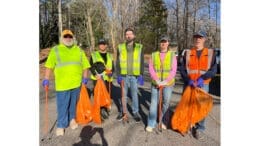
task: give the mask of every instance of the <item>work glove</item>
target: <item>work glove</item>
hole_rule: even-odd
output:
[[[188,85],[193,86],[191,87],[196,87],[195,81],[193,80],[189,80]]]
[[[103,74],[96,74],[95,76],[97,80],[99,79],[103,79]]]
[[[111,70],[106,70],[105,73],[106,71],[106,75],[109,75],[107,76],[112,77],[112,75],[113,75]]]
[[[121,84],[122,80],[123,80],[122,76],[119,75],[117,78],[117,83],[120,84]]]
[[[165,81],[160,82],[160,86],[167,86],[168,82],[167,84],[167,81],[163,80]]]
[[[197,79],[197,86],[200,88],[204,86],[204,81],[201,77]]]
[[[83,84],[87,84],[88,82],[88,78],[83,78],[82,82]]]
[[[42,84],[45,88],[45,86],[49,86],[49,80],[48,79],[44,79],[42,82]]]
[[[112,77],[113,73],[112,75],[112,72],[107,74],[109,77]]]
[[[144,85],[144,83],[143,76],[141,74],[140,77],[139,75],[137,79],[140,85]]]
[[[156,85],[160,86],[161,81],[159,80],[155,80],[156,84]]]

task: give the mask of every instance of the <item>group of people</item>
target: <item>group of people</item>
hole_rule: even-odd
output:
[[[138,85],[144,85],[144,50],[142,44],[135,42],[135,31],[131,28],[125,29],[125,42],[118,45],[116,58],[116,70],[115,68],[112,54],[107,52],[107,48],[108,42],[104,39],[98,40],[98,50],[92,53],[89,62],[84,52],[75,43],[75,38],[73,33],[69,30],[63,30],[61,37],[61,43],[51,49],[45,65],[46,71],[42,86],[49,86],[49,79],[51,71],[54,71],[57,109],[57,123],[56,136],[63,135],[65,130],[69,126],[72,130],[78,126],[75,120],[75,112],[81,84],[87,84],[89,79],[88,69],[91,73],[90,77],[93,81],[95,86],[96,80],[102,78],[105,82],[108,91],[108,85],[112,82],[113,78],[112,74],[116,71],[117,79],[117,83],[120,84],[123,95],[119,99],[121,102],[118,115],[116,118],[119,121],[123,119],[126,113],[126,108],[128,89],[130,89],[132,100],[132,111],[133,117],[136,122],[140,122],[142,119],[139,113],[138,92]],[[163,118],[169,106],[175,81],[175,77],[177,69],[177,60],[175,51],[169,49],[170,39],[165,35],[160,38],[159,50],[153,52],[149,61],[149,71],[151,79],[151,101],[147,123],[145,130],[151,133],[156,126],[158,117],[159,89],[162,88],[162,110],[160,118]],[[204,46],[206,39],[206,32],[200,31],[193,35],[194,47],[187,51],[183,58],[179,69],[186,86],[199,87],[208,92],[210,79],[215,75],[217,67],[215,61],[214,52]],[[201,131],[205,130],[205,120],[201,120],[193,129],[195,134],[195,138],[199,137]],[[104,119],[108,117],[107,109],[101,109],[101,114]],[[161,127],[163,129],[167,128],[166,124],[163,120]]]

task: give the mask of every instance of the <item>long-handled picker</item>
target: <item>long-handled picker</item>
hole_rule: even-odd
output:
[[[162,99],[163,95],[162,90],[163,92],[163,86],[159,86],[159,108],[158,106],[159,110],[158,115],[159,120],[158,129],[161,133],[162,131]]]
[[[127,105],[126,104],[128,103],[125,102],[124,95],[124,82],[122,79],[121,84],[121,88],[122,98],[121,98],[123,109],[123,123],[127,122],[128,123],[129,123],[127,113]]]

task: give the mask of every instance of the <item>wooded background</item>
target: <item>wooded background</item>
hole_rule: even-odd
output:
[[[63,29],[71,29],[75,35],[78,45],[86,51],[92,52],[96,47],[99,38],[104,38],[108,40],[109,44],[109,51],[115,53],[118,44],[124,41],[124,30],[128,27],[133,27],[136,32],[136,41],[144,45],[145,53],[149,53],[158,48],[158,42],[161,35],[168,35],[172,42],[177,42],[179,51],[183,49],[190,48],[192,45],[192,34],[199,29],[206,31],[208,36],[207,46],[213,48],[220,48],[220,0],[40,0],[39,6],[40,42],[40,50],[42,49],[51,47],[59,43],[59,37]]]

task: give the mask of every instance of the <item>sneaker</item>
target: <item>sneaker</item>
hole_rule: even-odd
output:
[[[56,131],[56,136],[63,136],[64,134],[64,129],[62,128],[57,128]]]
[[[205,137],[204,136],[203,132],[197,129],[193,128],[192,129],[192,135],[193,135],[195,139],[200,140],[204,140]]]
[[[77,128],[78,126],[78,125],[75,120],[76,119],[72,119],[70,122],[70,128],[73,130]]]
[[[101,115],[102,119],[108,119],[108,114],[105,108],[101,108]]]
[[[147,132],[152,132],[153,130],[153,128],[149,126],[147,126],[146,129]]]
[[[161,128],[165,130],[167,129],[166,125],[162,123],[161,127],[162,126]]]
[[[123,114],[120,112],[116,118],[119,122],[120,121],[123,119]]]
[[[141,119],[138,113],[135,113],[133,116],[134,120],[135,118],[136,123],[138,123],[142,120]]]

